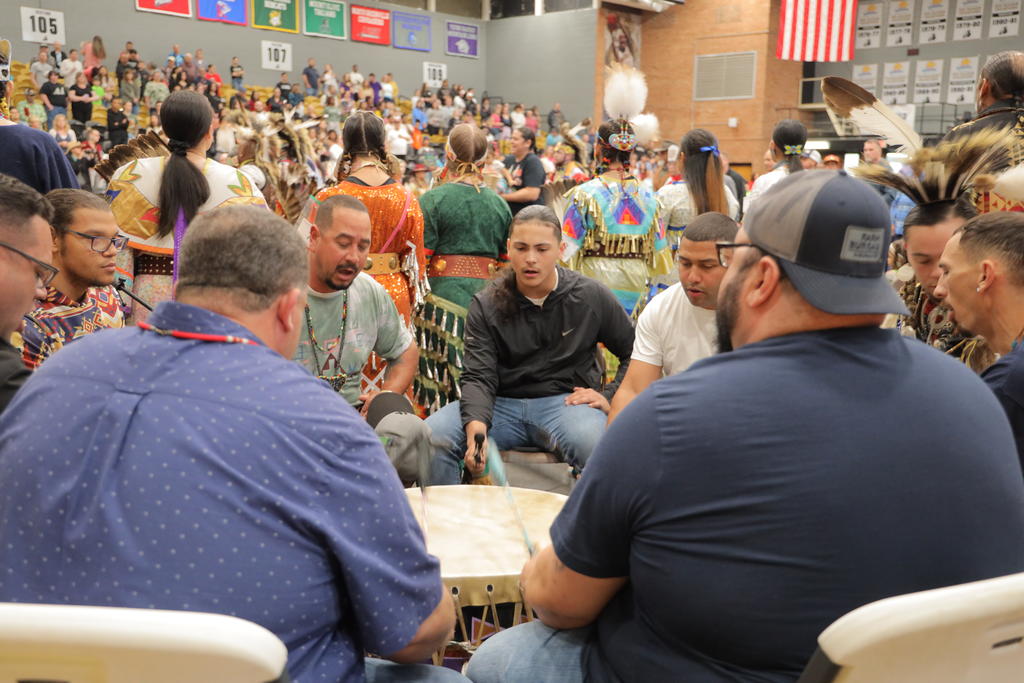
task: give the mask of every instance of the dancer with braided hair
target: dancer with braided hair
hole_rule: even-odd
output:
[[[151,306],[171,299],[178,269],[177,252],[188,225],[198,214],[224,206],[253,205],[267,208],[262,194],[246,171],[219,163],[206,156],[212,144],[214,128],[212,109],[207,99],[198,93],[186,90],[173,93],[163,104],[160,115],[164,133],[170,139],[166,147],[128,146],[126,164],[121,154],[111,153],[111,159],[121,159],[121,165],[109,175],[109,183],[106,195],[118,226],[129,237],[128,248],[118,254],[118,268],[129,278],[128,289]],[[146,320],[149,311],[132,303],[130,321],[135,323]],[[113,151],[126,150],[126,146],[119,146]],[[134,157],[136,149],[141,158]]]
[[[429,263],[427,271],[431,291],[421,312],[415,319],[417,342],[420,349],[420,372],[415,385],[415,397],[421,404],[435,409],[459,398],[458,381],[461,374],[465,325],[469,304],[474,295],[486,286],[501,265],[512,215],[507,203],[485,184],[483,166],[488,153],[488,142],[483,130],[472,124],[462,123],[452,129],[445,148],[446,164],[438,175],[439,185],[422,196],[420,202],[424,217],[424,239]]]
[[[755,201],[771,187],[791,173],[803,171],[801,156],[804,151],[807,138],[807,128],[799,121],[786,118],[775,125],[766,155],[776,163],[773,169],[757,178],[745,199],[744,214],[748,212]]]
[[[652,191],[630,173],[630,155],[642,143],[631,120],[639,116],[646,102],[647,88],[643,74],[633,69],[618,68],[611,70],[605,86],[604,106],[610,118],[599,127],[596,148],[597,166],[595,178],[570,190],[566,196],[568,203],[563,222],[564,261],[569,267],[610,287],[629,316],[637,313],[653,278],[670,272],[672,268],[671,254],[660,217],[658,201]]]
[[[411,326],[412,307],[421,305],[428,290],[424,244],[424,221],[419,202],[404,186],[394,180],[397,160],[386,152],[386,129],[382,119],[369,111],[356,111],[345,122],[342,133],[344,152],[338,163],[336,184],[321,191],[316,196],[317,203],[339,194],[354,196],[363,202],[370,214],[372,230],[368,273],[387,290],[407,326]],[[363,371],[363,391],[368,394],[379,390],[385,363],[374,354]]]

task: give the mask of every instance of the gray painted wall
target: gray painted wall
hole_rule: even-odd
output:
[[[490,21],[486,28],[486,84],[489,93],[499,95],[511,101],[537,105],[544,117],[555,101],[560,102],[568,120],[575,122],[592,115],[595,92],[594,71],[598,10],[587,9],[534,16],[516,17]]]
[[[854,63],[815,63],[815,77],[832,75],[851,78],[855,66],[859,64],[878,64],[878,85],[874,93],[880,96],[884,65],[887,62],[907,61],[911,62],[908,102],[912,102],[916,65],[916,61],[925,59],[944,60],[942,90],[943,96],[947,93],[949,81],[950,58],[979,56],[979,71],[988,56],[1002,51],[1024,49],[1024,26],[1021,35],[1009,38],[988,38],[989,23],[993,4],[992,0],[985,0],[982,39],[952,42],[956,0],[949,0],[946,43],[923,43],[915,42],[909,47],[919,49],[920,55],[907,56],[907,47],[895,48],[856,49]],[[913,40],[919,41],[921,11],[925,1],[919,0],[915,5]],[[974,112],[974,102],[957,108],[957,113]],[[889,17],[883,16],[882,39],[885,43],[885,27]]]
[[[393,73],[403,95],[409,96],[423,82],[423,61],[447,63],[449,81],[484,90],[485,77],[486,23],[438,13],[432,14],[432,51],[424,52],[293,34],[136,11],[132,0],[5,0],[2,4],[11,6],[0,26],[0,36],[11,39],[15,61],[28,61],[35,57],[39,45],[22,42],[21,38],[19,5],[64,11],[68,45],[76,46],[95,35],[102,35],[108,53],[107,66],[113,65],[126,40],[132,40],[143,59],[163,65],[173,43],[180,43],[183,53],[202,47],[207,63],[214,63],[226,82],[231,56],[238,56],[246,70],[246,81],[259,85],[270,85],[278,80],[279,72],[261,70],[260,65],[260,41],[268,40],[293,43],[294,49],[292,80],[299,82],[308,57],[315,57],[319,66],[329,62],[339,77],[357,62],[362,73]],[[481,58],[469,59],[445,55],[445,20],[485,25],[481,33]],[[363,1],[365,5],[403,11],[410,8]]]

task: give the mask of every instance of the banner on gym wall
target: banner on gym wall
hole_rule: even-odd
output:
[[[429,16],[396,11],[392,11],[392,43],[394,48],[421,51],[431,51],[431,20]]]
[[[294,33],[298,33],[298,0],[251,0],[252,4],[251,14],[253,27],[263,29]]]
[[[471,58],[479,58],[479,26],[471,24],[448,21],[446,25],[446,54]]]
[[[303,33],[307,35],[337,39],[343,39],[347,38],[346,27],[346,3],[338,0],[303,0]]]
[[[152,12],[182,17],[192,17],[191,0],[135,0],[136,10],[141,11]]]
[[[248,25],[248,0],[197,0],[197,15],[200,20],[210,21],[244,26]]]
[[[391,38],[391,11],[356,5],[351,5],[351,40],[356,41],[389,46]]]

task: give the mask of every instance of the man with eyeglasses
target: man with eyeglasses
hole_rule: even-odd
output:
[[[114,218],[106,202],[100,197],[83,190],[63,189],[50,191],[46,196],[54,209],[52,227],[52,258],[60,271],[32,312],[26,315],[22,338],[22,359],[28,369],[35,369],[47,358],[65,345],[83,336],[105,329],[124,327],[124,317],[118,296],[113,286],[116,273],[115,257],[127,242],[127,238],[120,234]]]
[[[43,287],[53,279],[57,271],[50,263],[50,236],[49,221],[52,216],[52,207],[44,197],[29,186],[10,176],[0,174],[0,414],[30,374],[21,361],[20,353],[10,342],[12,335],[21,327],[23,316],[32,309],[34,298],[42,294]]]
[[[903,311],[903,304],[884,276],[891,224],[885,202],[871,186],[840,171],[808,171],[783,177],[754,204],[734,242],[719,248],[726,267],[715,316],[722,353],[699,361],[685,372],[657,381],[618,416],[594,451],[583,476],[549,531],[552,542],[527,563],[521,575],[524,597],[540,619],[495,634],[477,650],[466,673],[476,683],[487,681],[796,681],[815,650],[819,633],[841,615],[877,599],[1024,571],[1024,487],[1012,433],[998,401],[970,369],[925,344],[879,327],[886,313]]]
[[[630,364],[625,376],[611,402],[609,424],[637,396],[658,379],[684,371],[695,362],[716,352],[715,310],[720,283],[725,273],[716,252],[716,243],[733,241],[739,226],[732,218],[718,212],[706,212],[690,222],[681,236],[675,258],[677,265],[679,282],[669,287],[651,300],[639,316]]]

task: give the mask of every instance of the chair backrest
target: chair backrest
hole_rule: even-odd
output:
[[[961,683],[965,682],[1018,683],[1024,679],[1024,572],[1003,577],[893,597],[865,605],[839,618],[818,637],[819,646],[797,683],[881,683],[896,682]]]
[[[16,683],[20,681],[43,681],[58,683],[176,683],[203,681],[222,683],[282,683],[288,680],[285,668],[287,651],[283,643],[267,629],[239,618],[215,614],[127,608],[0,603],[0,683]]]

